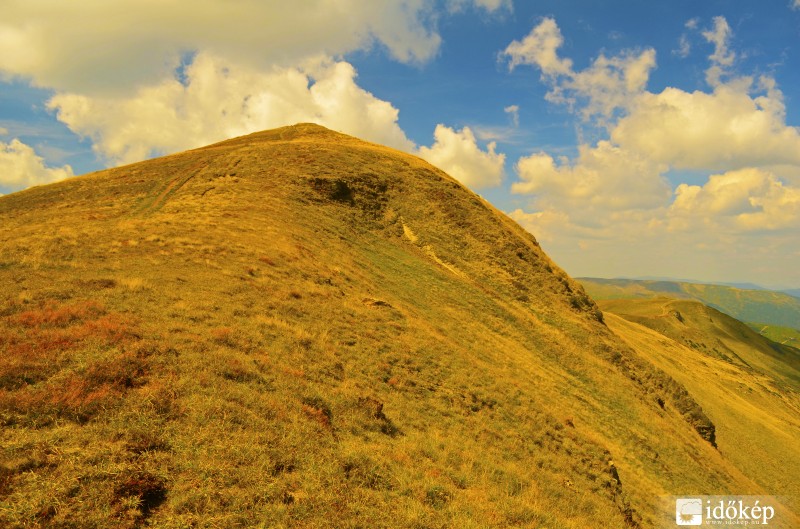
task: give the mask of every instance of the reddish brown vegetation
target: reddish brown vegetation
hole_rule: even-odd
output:
[[[318,422],[324,429],[331,429],[333,416],[329,405],[325,401],[318,397],[303,398],[302,408],[303,412],[310,418]]]
[[[123,314],[107,312],[101,303],[89,299],[61,304],[48,299],[37,307],[9,315],[0,321],[3,336],[0,340],[4,361],[0,367],[0,417],[4,423],[13,423],[24,417],[33,422],[48,422],[56,415],[84,422],[111,403],[128,389],[142,384],[146,374],[148,353],[138,345],[140,337],[136,330],[136,322]],[[83,360],[80,367],[76,365],[79,358]]]
[[[49,300],[42,303],[39,308],[24,311],[9,319],[14,322],[25,327],[64,327],[76,321],[84,320],[104,314],[105,310],[100,303],[90,300],[77,302],[70,305],[58,305],[54,300]]]

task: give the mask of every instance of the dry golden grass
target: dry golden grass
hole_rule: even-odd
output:
[[[661,298],[653,300],[618,300],[602,302],[610,328],[649,359],[687,387],[715,423],[720,434],[719,446],[724,455],[750,477],[774,495],[782,496],[796,508],[800,490],[800,484],[796,478],[800,471],[800,351],[773,343],[749,329],[746,325],[695,301]]]
[[[766,491],[700,436],[684,415],[701,413],[690,396],[602,325],[600,311],[581,289],[546,257],[532,236],[447,176],[417,158],[310,125],[298,125],[0,197],[0,323],[3,364],[0,448],[0,525],[11,527],[395,527],[400,528],[483,527],[651,527],[670,513],[661,513],[659,495]]]

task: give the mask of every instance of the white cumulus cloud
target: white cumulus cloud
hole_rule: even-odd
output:
[[[630,101],[643,92],[649,78],[649,74],[656,64],[654,49],[647,49],[638,54],[633,52],[610,58],[600,55],[589,68],[573,74],[571,78],[563,83],[551,92],[551,101],[564,102],[575,105],[576,98],[584,98],[586,103],[581,112],[585,120],[595,115],[609,118],[616,109],[625,109]]]
[[[800,164],[800,130],[786,125],[783,97],[771,79],[763,79],[761,92],[752,95],[750,80],[746,78],[733,82],[719,85],[711,92],[694,91],[690,93],[676,88],[668,88],[657,94],[645,92],[634,101],[629,114],[622,118],[610,131],[611,140],[620,146],[679,169],[718,170],[750,166],[784,164]]]
[[[473,133],[469,127],[464,127],[460,132],[444,125],[438,124],[434,133],[435,143],[430,147],[420,147],[418,155],[432,164],[438,167],[470,188],[477,189],[496,186],[500,184],[502,180],[505,155],[495,151],[497,145],[493,142],[489,143],[485,151],[480,149]]]
[[[730,27],[725,19],[718,16],[702,35],[713,47],[705,77],[710,89],[691,92],[670,86],[655,94],[647,89],[649,74],[656,62],[653,50],[624,52],[611,58],[601,54],[585,70],[575,71],[571,60],[557,54],[563,38],[554,20],[543,20],[524,40],[512,42],[505,51],[512,68],[526,63],[540,68],[550,102],[564,104],[583,120],[599,116],[597,133],[607,136],[592,145],[581,144],[573,159],[540,152],[520,158],[515,165],[518,180],[511,185],[512,192],[528,197],[528,203],[509,214],[534,233],[573,274],[640,275],[675,275],[677,269],[684,277],[722,277],[768,281],[776,274],[797,266],[797,234],[800,230],[800,128],[788,124],[784,98],[774,79],[765,75],[757,79],[738,74]],[[695,178],[705,172],[708,178],[698,185],[685,183],[686,170]],[[685,35],[677,54],[686,55],[691,48]],[[685,24],[688,30],[697,31],[702,21],[694,18]],[[591,266],[584,264],[591,254]]]
[[[554,19],[545,17],[521,42],[516,40],[509,44],[502,54],[510,57],[509,68],[513,69],[520,65],[530,65],[540,67],[543,76],[569,75],[572,70],[572,60],[558,57],[558,49],[563,43],[564,39]]]
[[[671,225],[674,229],[688,229],[698,224],[711,222],[749,231],[762,230],[766,231],[790,228],[800,229],[800,189],[786,185],[772,173],[758,168],[745,168],[711,176],[703,186],[680,184],[676,190],[676,198],[670,209]]]
[[[12,139],[10,143],[0,142],[0,186],[14,191],[34,185],[45,184],[65,179],[73,176],[73,170],[68,164],[61,167],[48,167],[41,156],[37,155],[33,148],[16,139]]]
[[[432,0],[390,0],[370,3],[359,0],[310,0],[298,3],[251,0],[199,0],[189,8],[178,0],[163,0],[156,10],[139,0],[81,3],[40,0],[4,6],[0,23],[0,78],[19,78],[56,91],[47,106],[76,134],[92,139],[94,152],[109,164],[119,164],[195,147],[256,131],[307,121],[410,152],[418,149],[398,125],[398,108],[358,86],[356,69],[342,57],[343,53],[380,47],[396,60],[408,63],[424,63],[437,53],[441,39],[436,29],[438,4]],[[494,142],[482,151],[468,127],[458,132],[439,125],[433,146],[420,148],[429,159],[464,182],[477,187],[496,184],[502,176],[503,155],[496,152]],[[448,0],[450,12],[471,8],[493,13],[513,11],[511,0]]]
[[[606,210],[647,209],[664,205],[670,199],[671,191],[666,180],[662,175],[667,166],[619,148],[606,141],[602,141],[594,148],[584,145],[579,148],[579,155],[574,163],[563,157],[558,163],[547,153],[539,153],[519,159],[515,167],[520,180],[512,184],[512,193],[536,195],[537,205],[542,208],[566,211],[579,211],[588,208]]]
[[[141,88],[133,96],[93,97],[77,94],[59,94],[50,99],[49,106],[56,111],[59,119],[80,135],[92,137],[97,154],[113,163],[133,162],[155,155],[196,147],[255,131],[308,121],[401,149],[410,151],[414,147],[397,124],[398,110],[389,103],[377,98],[357,85],[355,68],[345,61],[318,60],[309,62],[304,69],[276,67],[263,71],[240,66],[202,52],[186,69],[183,82],[174,77],[157,84]]]
[[[538,66],[542,73],[542,78],[551,88],[546,97],[550,102],[568,104],[572,109],[579,103],[584,102],[581,113],[585,119],[595,116],[609,118],[615,110],[625,108],[631,99],[642,92],[656,63],[654,49],[647,49],[637,53],[631,51],[610,58],[601,53],[588,68],[575,72],[571,59],[559,57],[558,50],[563,43],[563,37],[555,21],[546,17],[521,41],[514,41],[504,50],[503,55],[509,57],[509,68],[513,69],[520,65]]]
[[[157,5],[139,0],[116,0],[112,2],[64,2],[60,0],[39,0],[30,2],[5,2],[0,20],[0,72],[33,80],[34,85],[88,95],[129,92],[160,82],[178,66],[183,54],[204,51],[222,57],[235,58],[238,63],[252,67],[291,66],[318,54],[333,56],[378,45],[384,47],[396,59],[405,62],[425,62],[436,53],[442,38],[436,33],[429,0],[401,0],[374,2],[355,0],[305,0],[301,2],[266,2],[258,0],[198,0],[189,7],[182,0],[162,0]],[[496,2],[482,1],[489,7]]]

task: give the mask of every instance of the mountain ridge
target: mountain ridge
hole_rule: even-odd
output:
[[[622,299],[600,301],[608,323],[616,334],[646,354],[649,359],[686,385],[719,428],[721,439],[720,449],[746,469],[753,463],[748,454],[755,450],[765,456],[759,461],[760,469],[753,474],[762,485],[794,497],[800,492],[793,477],[800,473],[800,460],[795,455],[800,448],[793,440],[800,429],[800,350],[774,343],[728,315],[693,300],[679,300],[667,298],[630,300]],[[743,452],[737,449],[747,445],[750,450]],[[656,333],[662,338],[654,338],[648,331]]]
[[[697,300],[737,319],[748,323],[777,325],[796,329],[800,328],[800,299],[787,292],[764,289],[744,289],[722,284],[693,283],[676,281],[586,278],[576,279],[588,290],[592,297],[598,300],[624,298],[644,298],[662,296]]]
[[[584,289],[546,257],[533,236],[446,174],[414,156],[302,123],[0,197],[0,345],[9,361],[0,371],[0,420],[4,425],[0,496],[9,507],[0,517],[10,527],[80,523],[102,528],[111,518],[116,526],[326,526],[334,519],[349,527],[372,525],[392,527],[494,526],[649,527],[671,514],[660,511],[659,495],[733,490],[762,494],[765,489],[716,450],[715,427],[684,386],[612,333]]]

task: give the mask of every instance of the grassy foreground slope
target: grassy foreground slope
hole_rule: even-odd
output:
[[[768,290],[744,289],[731,286],[670,281],[580,278],[578,280],[592,297],[597,300],[612,299],[628,299],[662,297],[668,297],[682,299],[693,299],[723,312],[743,322],[754,322],[796,329],[800,329],[800,299],[787,293]]]
[[[448,176],[415,157],[311,125],[299,125],[243,137],[195,150],[81,177],[0,198],[0,527],[539,527],[562,528],[655,526],[662,517],[660,495],[770,492],[711,444],[725,442],[686,389],[606,329],[597,305],[543,253],[532,236]]]
[[[800,497],[800,388],[800,350],[775,343],[761,336],[742,323],[696,301],[661,298],[649,300],[610,300],[601,302],[610,328],[654,363],[686,386],[717,426],[718,440],[720,451],[773,494],[786,496],[797,504]]]

